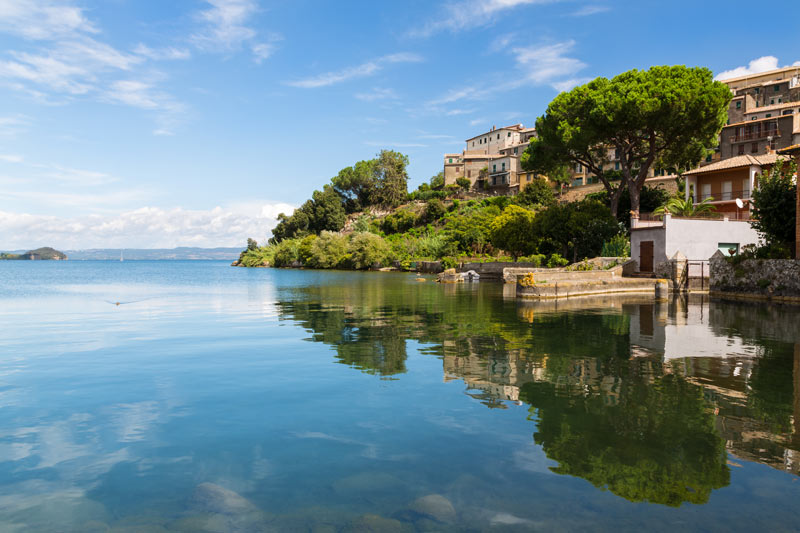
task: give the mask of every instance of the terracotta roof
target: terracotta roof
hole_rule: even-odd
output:
[[[765,106],[757,107],[747,110],[744,114],[748,115],[765,111],[770,111],[788,108],[796,107],[800,107],[800,101],[794,101],[792,102],[787,102]]]
[[[781,155],[791,155],[796,153],[800,156],[800,144],[796,144],[779,150],[776,152]]]
[[[753,156],[748,154],[722,160],[686,172],[682,175],[692,175],[731,169],[747,167],[754,165],[761,166],[774,164],[778,157],[774,152],[770,154],[758,155]]]
[[[720,81],[727,84],[728,83],[767,76],[774,74],[795,70],[800,70],[800,67],[796,66],[792,66],[758,73],[747,74],[747,75],[719,80]]]
[[[752,119],[741,122],[726,125],[722,128],[729,128],[735,126],[740,126],[759,122],[769,120],[774,120],[789,117],[793,117],[793,115],[777,115],[770,117],[766,117],[759,119]],[[752,113],[755,114],[755,112]]]

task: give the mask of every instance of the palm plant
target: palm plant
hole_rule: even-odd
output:
[[[702,213],[710,213],[716,211],[716,207],[710,203],[714,201],[713,197],[709,197],[697,204],[694,203],[692,198],[686,199],[676,197],[672,197],[663,205],[653,211],[654,216],[662,216],[667,213],[674,216],[685,217],[695,216]]]

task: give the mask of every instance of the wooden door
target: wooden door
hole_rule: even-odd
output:
[[[639,263],[641,272],[653,272],[653,261],[654,257],[653,253],[654,245],[653,241],[641,241],[640,244],[640,259]]]

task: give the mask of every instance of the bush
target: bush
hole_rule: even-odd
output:
[[[384,239],[371,233],[359,233],[352,236],[348,248],[350,265],[356,269],[365,269],[386,264],[390,255],[390,250],[389,246]]]
[[[546,256],[543,254],[535,254],[527,256],[521,257],[519,259],[520,262],[532,263],[535,268],[541,267],[545,262]]]
[[[520,205],[529,207],[549,206],[555,204],[555,196],[552,188],[546,179],[542,178],[536,178],[525,186],[523,190],[514,197],[514,202]]]
[[[427,191],[415,191],[409,195],[409,200],[427,201],[433,199],[445,200],[448,196],[447,192],[442,190],[429,190]]]
[[[603,243],[601,254],[602,257],[630,257],[630,242],[624,234],[618,234],[607,241]]]
[[[465,190],[465,191],[470,189],[472,184],[470,180],[464,177],[460,177],[456,179],[456,183],[461,189]]]
[[[764,239],[770,245],[788,248],[790,255],[795,242],[796,192],[796,185],[793,181],[793,176],[797,169],[794,162],[785,162],[779,159],[768,174],[761,174],[758,179],[758,187],[753,192],[752,198],[753,212],[753,219],[750,224]]]
[[[425,210],[423,216],[423,220],[428,223],[434,222],[438,220],[444,216],[446,212],[444,205],[441,200],[437,199],[430,199],[426,204]]]
[[[491,239],[493,246],[509,252],[515,260],[521,255],[534,251],[535,242],[533,232],[534,212],[519,206],[512,205],[505,208],[503,212],[491,222]]]
[[[270,266],[273,262],[274,250],[274,246],[266,246],[262,248],[248,249],[240,253],[239,262],[240,264],[246,267]]]
[[[534,233],[540,253],[557,254],[575,259],[579,257],[596,257],[601,253],[604,242],[609,241],[620,232],[621,228],[619,223],[606,206],[595,200],[585,200],[574,203],[553,205],[537,214],[534,225]]]
[[[298,260],[305,266],[309,264],[310,255],[313,243],[317,240],[317,236],[312,234],[305,237],[300,240],[297,249]]]
[[[314,268],[321,268],[328,269],[341,267],[346,262],[347,258],[348,245],[346,237],[334,232],[322,232],[318,238],[314,241],[311,247],[307,265]]]
[[[548,268],[557,268],[565,266],[570,262],[558,253],[554,253],[548,258],[547,265]]]
[[[361,232],[366,232],[370,230],[370,218],[365,214],[361,214],[355,221],[352,226],[353,231],[358,233]]]
[[[282,267],[290,266],[294,263],[299,261],[299,249],[300,239],[285,239],[274,246],[273,266]]]
[[[395,212],[385,217],[381,222],[380,227],[383,232],[387,234],[400,233],[407,231],[415,225],[416,221],[416,217],[414,213],[408,210],[403,209]]]

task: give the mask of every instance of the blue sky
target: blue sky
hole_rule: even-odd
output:
[[[409,154],[412,188],[441,170],[442,153],[462,150],[464,140],[494,125],[534,122],[557,92],[596,77],[657,64],[705,65],[718,74],[736,69],[740,73],[794,64],[800,59],[800,41],[797,37],[800,4],[783,3],[779,17],[772,17],[749,2],[605,2],[504,0],[337,2],[246,0],[175,1],[115,0],[0,0],[0,250],[50,245],[61,248],[238,245],[249,236],[264,240],[278,212],[291,210],[343,168],[388,147]]]

